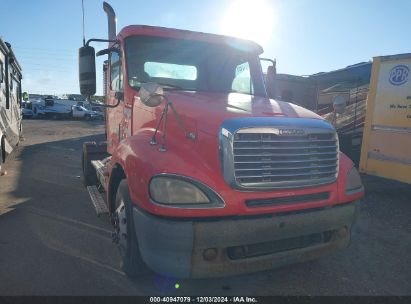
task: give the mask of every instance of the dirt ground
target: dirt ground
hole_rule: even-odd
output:
[[[24,124],[25,139],[7,161],[3,168],[8,173],[0,179],[0,295],[7,295],[240,295],[411,295],[411,186],[374,177],[363,177],[367,195],[361,205],[360,218],[354,230],[351,247],[316,261],[294,265],[266,272],[226,278],[199,280],[178,280],[154,274],[149,274],[135,281],[130,280],[119,270],[119,255],[111,239],[111,227],[106,216],[97,217],[81,180],[81,148],[84,141],[103,138],[104,126],[102,122],[26,120]],[[180,286],[179,290],[174,287],[177,281]]]

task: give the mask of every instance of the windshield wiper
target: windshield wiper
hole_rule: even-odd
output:
[[[198,91],[195,89],[189,88],[185,88],[180,86],[166,83],[162,83],[156,82],[158,84],[164,87],[164,90],[174,90],[191,91]],[[141,83],[137,85],[133,85],[134,88],[139,89],[141,88],[141,84],[146,83],[148,82],[140,81],[138,82]]]

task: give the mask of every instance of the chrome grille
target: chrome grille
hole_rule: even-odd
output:
[[[338,141],[335,131],[331,129],[298,129],[305,131],[291,135],[281,135],[272,128],[248,128],[238,130],[233,137],[233,159],[234,165],[233,170],[235,182],[243,188],[263,187],[270,188],[291,188],[304,187],[330,183],[336,180],[338,169]]]

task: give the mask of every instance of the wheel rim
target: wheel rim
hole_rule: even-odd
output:
[[[127,224],[126,211],[125,204],[123,199],[121,199],[121,201],[117,204],[115,214],[116,212],[115,227],[116,232],[118,235],[118,243],[121,253],[124,255],[127,249]]]

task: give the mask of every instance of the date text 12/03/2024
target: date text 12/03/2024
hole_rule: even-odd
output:
[[[212,297],[208,296],[204,297],[178,297],[169,296],[165,297],[150,297],[150,303],[256,303],[259,301],[254,297],[241,296],[225,297],[226,296],[218,297]]]

